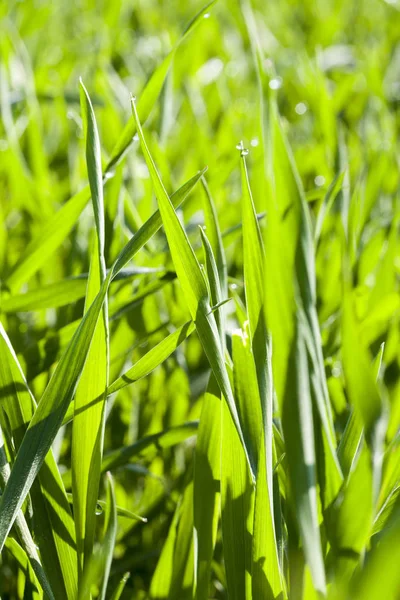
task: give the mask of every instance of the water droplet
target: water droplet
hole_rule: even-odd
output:
[[[103,513],[103,509],[101,505],[98,502],[96,505],[96,515],[98,516],[102,514]]]
[[[295,112],[299,115],[303,115],[307,111],[307,107],[305,103],[301,102],[297,104],[296,103]]]
[[[236,145],[236,149],[240,150],[240,153],[241,157],[247,156],[249,154],[249,150],[244,147],[243,141],[240,142],[240,143]]]
[[[324,185],[325,183],[325,178],[323,175],[319,175],[315,177],[314,182],[316,186],[320,187]]]
[[[281,89],[283,81],[281,77],[277,77],[270,80],[269,85],[270,89],[275,90]]]
[[[204,15],[204,19],[206,19],[210,18],[210,13],[205,13]]]
[[[134,133],[136,134],[133,136],[133,141],[137,141],[139,140],[139,136],[138,133]]]
[[[203,272],[204,268],[204,264],[201,263],[200,266],[200,268]]]
[[[131,95],[131,100],[134,104],[136,101],[136,96],[135,95]]]
[[[257,137],[256,137],[252,139],[250,143],[252,147],[257,147],[259,145],[259,141]]]
[[[231,290],[236,290],[238,288],[237,284],[233,283],[230,285]]]
[[[202,228],[204,232],[205,231],[207,230],[207,226],[205,225],[204,224]]]

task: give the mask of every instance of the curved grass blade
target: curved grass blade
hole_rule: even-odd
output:
[[[0,502],[0,551],[17,515],[42,465],[60,426],[74,393],[85,363],[97,322],[112,275],[111,270],[108,276],[95,300],[83,318],[70,343],[59,363],[43,395],[31,420],[16,457],[10,477]]]
[[[164,362],[177,348],[195,329],[193,322],[189,321],[168,336],[152,349],[148,352],[132,367],[108,387],[107,392],[107,396],[138,380],[146,376],[158,366]]]
[[[77,587],[77,574],[74,525],[64,487],[52,451],[46,454],[44,463],[31,490],[32,505],[35,516],[34,527],[35,539],[40,549],[42,561],[54,592],[57,598],[74,597]],[[9,339],[0,323],[0,374],[1,402],[0,421],[3,428],[10,427],[16,449],[20,447],[26,430],[34,414],[36,403],[29,388]]]
[[[225,363],[214,315],[210,310],[207,286],[199,264],[185,232],[175,212],[174,208],[162,182],[146,143],[137,112],[135,101],[132,100],[132,109],[143,151],[157,198],[164,227],[176,271],[191,315],[196,324],[196,328],[206,355],[222,392],[227,402],[240,437],[244,446],[243,434],[241,430],[228,374]],[[248,457],[247,451],[244,445],[246,456]]]
[[[101,316],[96,325],[84,367],[75,393],[72,438],[72,489],[74,500],[74,511],[78,557],[78,564],[82,570],[92,554],[96,521],[96,510],[101,470],[104,422],[104,410],[108,380],[108,362],[109,358],[108,337],[108,319],[107,296],[105,296]],[[104,255],[105,235],[103,188],[101,169],[101,154],[100,143],[94,111],[87,90],[80,80],[83,122],[86,144],[86,160],[95,221],[96,225],[85,304],[85,311],[87,311],[99,292],[106,278],[106,268]]]

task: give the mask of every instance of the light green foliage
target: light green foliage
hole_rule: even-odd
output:
[[[399,134],[400,4],[395,0],[285,0],[268,4],[261,0],[169,1],[55,2],[9,0],[0,7],[0,597],[28,600],[315,600],[396,600],[400,591],[400,445]]]

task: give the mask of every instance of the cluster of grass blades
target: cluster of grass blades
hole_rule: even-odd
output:
[[[291,2],[284,2],[267,29],[262,3],[211,2],[197,13],[142,87],[137,99],[128,95],[122,75],[132,67],[123,37],[116,42],[120,54],[107,42],[123,15],[145,32],[161,9],[150,2],[142,16],[122,0],[104,11],[99,77],[79,81],[79,94],[57,99],[45,90],[39,64],[32,63],[22,36],[49,19],[45,8],[29,26],[30,8],[0,16],[4,29],[0,86],[1,129],[0,202],[0,597],[35,600],[145,599],[154,600],[395,600],[400,594],[400,500],[399,217],[396,100],[387,90],[397,64],[396,44],[397,9],[379,2],[378,34],[367,62],[363,63],[364,30],[373,30],[369,13],[362,8],[347,45],[334,45],[338,24],[351,22],[354,14],[343,1],[313,13],[309,0],[298,10],[305,23],[289,31]],[[285,55],[279,70],[293,76],[292,87],[284,91],[270,56]],[[220,82],[221,58],[231,52],[231,81]],[[249,100],[235,100],[236,78],[248,85]],[[69,114],[78,132],[67,140],[64,107],[70,103]],[[61,24],[73,27],[73,8],[64,8]],[[80,60],[73,49],[62,48],[69,66]],[[218,18],[227,34],[226,46],[221,46]],[[12,87],[23,74],[22,99]],[[99,23],[88,2],[86,19]],[[312,39],[320,54],[312,60]],[[296,59],[300,76],[290,71]]]

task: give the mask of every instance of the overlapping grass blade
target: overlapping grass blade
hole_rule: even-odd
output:
[[[160,208],[160,212],[177,274],[191,315],[196,324],[196,328],[206,355],[222,392],[227,402],[240,438],[244,444],[243,438],[227,370],[225,364],[214,316],[210,309],[207,286],[202,271],[184,230],[177,216],[159,175],[146,143],[137,112],[135,101],[133,99],[132,106],[135,120],[144,155],[150,174]]]
[[[97,297],[83,318],[68,347],[60,361],[40,401],[27,429],[16,457],[10,477],[0,502],[0,510],[2,517],[0,521],[0,548],[2,548],[16,516],[24,501],[55,437],[72,398],[85,363],[97,322],[112,275],[111,270]]]
[[[128,370],[109,386],[107,390],[107,396],[130,384],[146,376],[169,357],[176,349],[195,329],[193,322],[189,321],[165,338],[156,346],[135,363],[135,365]]]
[[[39,522],[35,530],[35,539],[40,549],[42,561],[54,592],[59,598],[74,597],[77,587],[75,536],[72,516],[63,484],[52,451],[45,455],[44,464],[31,490],[32,504]],[[16,449],[19,450],[26,430],[34,414],[36,403],[29,388],[9,339],[2,325],[0,323],[0,381],[2,392],[2,409],[0,416],[2,428],[10,427]],[[7,514],[1,514],[0,527],[4,526]],[[14,477],[15,463],[7,483],[6,490],[9,484],[10,478]],[[16,495],[14,502],[19,499]],[[17,509],[15,516],[19,515]],[[19,481],[20,486],[24,481]]]
[[[194,469],[194,522],[196,546],[196,591],[195,596],[196,600],[208,600],[209,592],[212,560],[217,537],[217,532],[220,509],[221,450],[221,394],[215,379],[211,377],[204,397],[196,446]]]
[[[96,509],[101,469],[104,421],[104,408],[108,383],[108,312],[106,295],[103,305],[101,318],[97,322],[85,364],[76,390],[74,404],[74,416],[72,436],[72,489],[74,500],[74,515],[79,566],[82,570],[92,553],[96,521]],[[86,160],[96,227],[92,252],[85,304],[87,312],[106,279],[106,268],[104,254],[104,208],[100,143],[95,116],[88,93],[81,80],[81,103],[86,144]]]
[[[233,600],[252,600],[252,568],[253,546],[254,502],[254,490],[251,475],[242,444],[226,404],[222,403],[222,409],[221,434],[222,438],[221,463],[221,518],[224,560],[229,598]]]

